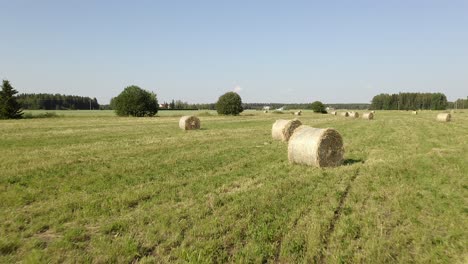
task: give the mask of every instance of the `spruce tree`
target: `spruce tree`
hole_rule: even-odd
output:
[[[10,84],[8,80],[3,80],[2,88],[0,92],[0,119],[17,119],[21,118],[23,114],[21,108],[21,106],[16,100],[15,94],[19,93],[10,85]]]

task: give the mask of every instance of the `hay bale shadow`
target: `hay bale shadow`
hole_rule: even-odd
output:
[[[364,164],[365,163],[364,160],[360,159],[345,159],[343,163],[345,165],[352,165],[356,163],[360,163]]]

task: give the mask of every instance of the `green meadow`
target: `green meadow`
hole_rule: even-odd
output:
[[[468,263],[468,111],[453,113],[451,123],[436,122],[437,111],[422,111],[417,116],[408,111],[377,111],[374,121],[306,112],[298,118],[306,125],[322,128],[332,127],[342,134],[345,146],[345,164],[339,167],[322,169],[287,163],[287,144],[271,140],[271,126],[275,120],[294,118],[288,111],[282,114],[247,111],[236,117],[217,116],[214,111],[161,111],[153,118],[119,118],[111,111],[55,111],[55,117],[0,121],[0,263],[330,263]],[[179,117],[186,114],[199,115],[203,129],[196,131],[182,131],[178,126]],[[46,112],[28,111],[32,117]]]

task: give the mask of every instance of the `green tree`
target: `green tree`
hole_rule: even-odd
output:
[[[2,89],[0,92],[0,119],[17,119],[22,118],[23,113],[21,109],[21,106],[16,100],[15,94],[19,93],[10,85],[9,80],[3,80]]]
[[[118,96],[112,99],[111,104],[112,107],[119,116],[133,116],[137,117],[150,116],[154,116],[158,111],[158,102],[155,94],[151,92],[144,90],[137,86],[129,86],[124,89]]]
[[[318,113],[326,113],[326,111],[325,107],[323,103],[319,101],[316,101],[311,104],[311,110],[312,108],[313,112]]]
[[[234,92],[229,92],[219,97],[219,98],[216,104],[216,109],[218,113],[218,114],[225,115],[239,115],[243,110],[241,97],[236,93]]]

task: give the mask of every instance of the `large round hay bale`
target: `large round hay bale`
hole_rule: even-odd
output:
[[[359,117],[359,114],[356,112],[350,112],[349,115],[350,117],[357,118]]]
[[[290,163],[302,164],[319,167],[332,167],[341,165],[343,161],[344,150],[342,137],[336,130],[329,128],[323,129],[306,126],[300,126],[290,138],[288,146],[288,158]]]
[[[293,113],[295,114],[293,115],[300,116],[302,113],[302,111],[298,111]]]
[[[349,113],[347,112],[343,112],[342,111],[341,116],[346,117],[350,116],[349,115]]]
[[[447,122],[451,120],[451,114],[449,113],[441,113],[437,115],[437,121],[446,122]]]
[[[419,113],[416,111],[412,111],[412,114],[417,115]]]
[[[362,116],[363,119],[370,120],[374,119],[374,113],[370,112],[371,113],[364,113]]]
[[[194,116],[184,116],[180,118],[179,123],[179,127],[184,130],[191,130],[200,129],[200,119]]]
[[[296,129],[298,127],[302,125],[301,121],[297,120],[298,119],[295,119],[291,120],[276,120],[272,127],[272,135],[273,139],[281,140],[282,141],[287,142]]]
[[[330,112],[331,115],[335,115],[336,117],[337,113],[336,111],[334,111]]]

